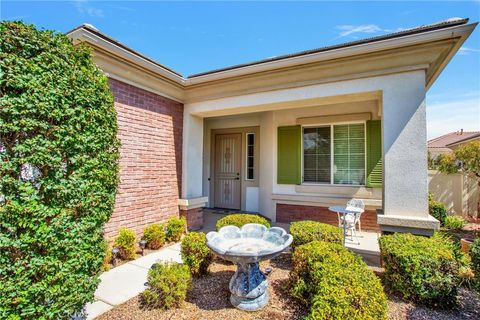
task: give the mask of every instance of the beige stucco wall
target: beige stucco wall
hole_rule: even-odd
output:
[[[429,191],[432,192],[435,200],[440,201],[444,203],[449,214],[453,214],[463,216],[478,216],[478,210],[477,206],[478,196],[478,187],[475,179],[459,173],[455,174],[447,174],[441,173],[435,170],[429,170],[428,173]]]

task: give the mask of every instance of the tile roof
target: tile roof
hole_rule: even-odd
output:
[[[463,131],[460,131],[456,132],[452,132],[430,140],[428,142],[428,148],[448,148],[448,146],[453,144],[479,136],[480,138],[480,131],[475,131],[469,132]]]

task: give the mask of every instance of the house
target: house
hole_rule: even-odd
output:
[[[335,223],[337,217],[328,212],[329,205],[343,204],[352,197],[364,199],[367,211],[362,218],[362,228],[385,231],[406,231],[429,235],[440,223],[428,214],[427,154],[425,94],[477,25],[468,23],[468,19],[453,18],[448,20],[382,36],[311,50],[192,75],[185,77],[114,40],[90,25],[82,25],[67,33],[75,43],[83,42],[93,48],[94,60],[108,77],[118,113],[119,135],[122,142],[121,157],[121,180],[114,213],[105,228],[107,238],[114,236],[121,225],[134,228],[139,234],[145,225],[179,214],[186,216],[189,229],[201,227],[203,207],[219,207],[260,213],[275,222],[286,222],[309,219]]]
[[[443,135],[432,139],[428,141],[428,151],[432,159],[436,159],[440,154],[451,153],[460,146],[465,144],[471,141],[480,141],[480,131],[475,131],[467,132],[462,129],[461,130]]]

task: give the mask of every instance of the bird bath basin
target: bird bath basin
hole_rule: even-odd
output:
[[[207,235],[207,245],[215,254],[221,258],[232,262],[237,265],[237,270],[230,281],[229,288],[231,293],[230,300],[233,305],[241,310],[250,311],[255,311],[264,307],[268,302],[268,283],[267,278],[264,273],[259,269],[259,261],[275,258],[292,243],[292,236],[286,233],[284,229],[277,227],[267,228],[260,224],[247,224],[240,228],[233,226],[227,226],[223,227],[217,232],[209,232]]]

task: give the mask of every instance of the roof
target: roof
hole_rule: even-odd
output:
[[[328,51],[336,49],[381,41],[388,39],[392,39],[404,36],[441,29],[453,26],[465,24],[470,20],[467,18],[451,18],[446,20],[431,24],[416,27],[384,35],[338,44],[299,52],[251,62],[213,70],[201,73],[190,75],[186,78],[192,78],[204,75],[240,68],[248,66],[270,62],[316,53]]]
[[[435,23],[412,28],[393,33],[364,39],[360,40],[333,45],[299,52],[251,62],[213,70],[201,73],[190,75],[185,78],[179,73],[136,51],[130,48],[118,41],[106,35],[90,24],[83,24],[67,32],[66,34],[71,34],[80,29],[88,30],[90,32],[106,41],[112,43],[126,51],[147,61],[184,79],[190,79],[198,77],[246,67],[256,65],[266,64],[270,62],[277,61],[331,51],[338,49],[358,46],[402,37],[416,34],[425,33],[432,31],[466,24],[470,20],[467,18],[452,18]]]
[[[430,140],[428,142],[428,148],[447,148],[452,145],[457,144],[462,142],[476,137],[480,137],[480,131],[474,131],[470,132],[462,131],[458,131],[456,132],[452,132]]]

